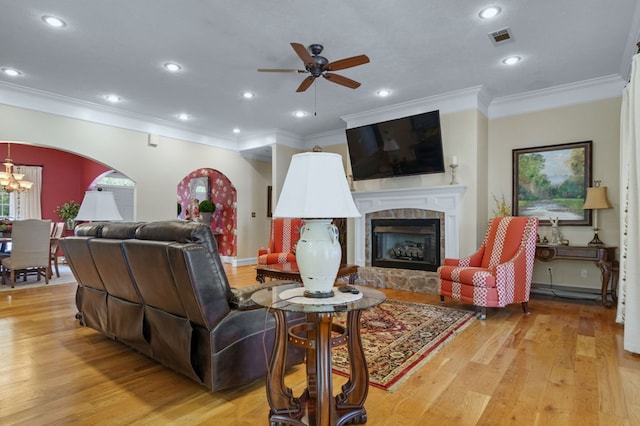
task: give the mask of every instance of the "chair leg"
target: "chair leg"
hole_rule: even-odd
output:
[[[445,298],[442,294],[440,297],[440,301],[442,305],[443,304],[445,303]]]
[[[525,314],[529,315],[530,313],[528,309],[528,302],[522,302],[522,307]]]
[[[485,320],[486,318],[486,307],[482,306],[475,306],[476,312],[476,317],[481,320]]]
[[[15,286],[15,270],[11,269],[10,274],[11,288],[14,288]]]

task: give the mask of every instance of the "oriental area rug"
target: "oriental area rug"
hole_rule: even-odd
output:
[[[363,311],[361,319],[361,337],[369,371],[370,386],[392,391],[404,380],[461,331],[472,323],[475,318],[475,312],[417,303],[388,300],[377,307]],[[333,369],[335,373],[345,376],[349,376],[348,348],[344,345],[333,349],[332,353]],[[336,322],[345,325],[347,315],[336,318]]]

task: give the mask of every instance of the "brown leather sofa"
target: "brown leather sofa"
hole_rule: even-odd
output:
[[[250,295],[258,286],[245,289],[232,289],[229,284],[210,228],[200,223],[177,221],[144,223],[90,223],[77,225],[74,236],[63,238],[60,244],[78,284],[76,302],[81,322],[185,375],[215,391],[248,383],[266,376],[267,366],[265,355],[271,353],[275,326],[273,316],[250,301]],[[294,365],[303,361],[305,351],[292,347],[288,352],[287,365]],[[291,317],[292,323],[304,321],[302,317]]]

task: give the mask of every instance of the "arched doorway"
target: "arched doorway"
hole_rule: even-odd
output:
[[[218,241],[218,248],[221,256],[237,257],[237,239],[236,235],[237,225],[237,191],[227,176],[215,169],[203,168],[190,173],[177,185],[177,201],[181,208],[180,219],[185,219],[186,211],[191,209],[191,201],[197,196],[192,193],[192,188],[196,188],[201,185],[190,185],[191,180],[204,178],[207,183],[209,199],[216,205],[211,224],[211,228]]]

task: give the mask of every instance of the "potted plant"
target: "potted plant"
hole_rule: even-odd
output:
[[[65,221],[67,229],[73,230],[75,227],[75,219],[78,213],[81,205],[73,200],[70,200],[56,207],[54,211],[56,212],[63,221]]]
[[[215,205],[212,201],[208,200],[202,200],[199,204],[200,221],[210,226],[212,215],[216,209]]]
[[[0,219],[0,236],[9,236],[11,235],[12,227],[12,221],[8,218],[4,218]]]

